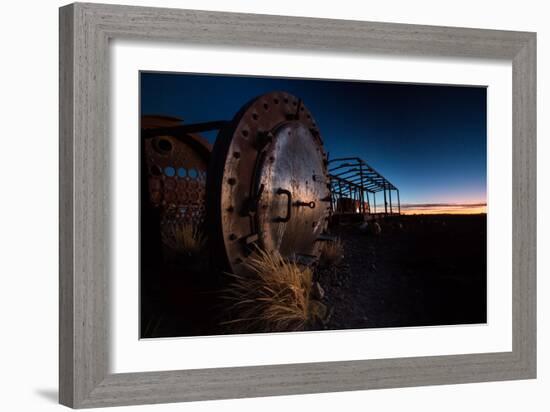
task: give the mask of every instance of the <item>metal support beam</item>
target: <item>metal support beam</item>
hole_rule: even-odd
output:
[[[400,206],[400,197],[399,190],[397,190],[397,194],[398,206],[398,211],[399,215],[401,213]]]
[[[230,122],[226,121],[213,121],[209,122],[190,124],[185,124],[176,126],[142,130],[140,135],[144,138],[149,138],[157,136],[166,135],[170,135],[174,136],[183,135],[191,133],[196,133],[208,131],[213,130],[218,130],[226,126]]]

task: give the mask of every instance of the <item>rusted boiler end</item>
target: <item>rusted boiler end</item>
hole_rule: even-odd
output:
[[[330,212],[330,180],[327,169],[328,162],[319,130],[311,113],[300,99],[285,92],[272,92],[253,99],[241,109],[227,126],[221,129],[214,145],[207,175],[207,226],[212,249],[225,269],[234,273],[246,272],[247,262],[256,247],[268,252],[278,251],[286,259],[309,267],[319,259],[319,243],[326,229]]]

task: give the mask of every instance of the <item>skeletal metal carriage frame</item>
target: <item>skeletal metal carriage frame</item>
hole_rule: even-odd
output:
[[[337,158],[329,160],[329,172],[331,180],[331,187],[333,203],[333,211],[336,213],[359,213],[369,215],[387,215],[400,214],[401,210],[400,197],[399,189],[395,186],[361,158],[353,157],[348,158]],[[377,212],[376,205],[376,193],[383,192],[384,208],[383,212]],[[394,204],[392,200],[392,192],[395,192],[397,196],[397,208],[394,212]],[[348,199],[354,200],[350,208],[343,200]],[[344,203],[341,208],[337,206]],[[369,198],[372,196],[372,204]]]

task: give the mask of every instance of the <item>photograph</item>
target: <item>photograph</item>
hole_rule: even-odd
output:
[[[264,333],[313,332],[384,328],[487,324],[487,87],[455,84],[417,84],[355,80],[263,77],[259,76],[141,71],[139,75],[140,136],[139,309],[141,339]]]

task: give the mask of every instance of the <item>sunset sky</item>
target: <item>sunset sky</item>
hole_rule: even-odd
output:
[[[486,200],[486,89],[482,87],[469,87],[309,80],[154,73],[141,73],[141,113],[179,116],[187,123],[217,120],[230,120],[245,103],[256,96],[275,90],[286,91],[302,99],[311,112],[318,125],[330,158],[356,156],[363,159],[399,188],[403,213],[484,213]],[[217,135],[209,132],[206,136],[212,143]]]

